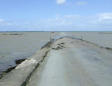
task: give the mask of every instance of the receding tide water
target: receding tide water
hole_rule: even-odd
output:
[[[8,68],[9,68],[16,65],[15,62],[15,60],[20,59],[27,58],[31,56],[46,43],[51,39],[49,38],[53,38],[63,36],[71,36],[76,38],[80,38],[85,40],[90,41],[97,44],[105,47],[109,47],[112,48],[112,32],[57,32],[50,34],[50,32],[0,32],[0,73]]]

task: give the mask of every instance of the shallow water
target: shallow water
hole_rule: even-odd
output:
[[[15,62],[16,59],[20,59],[27,58],[31,56],[33,54],[39,49],[47,42],[49,41],[49,39],[50,33],[48,32],[1,32],[0,35],[0,72],[6,70],[8,68],[16,65]]]
[[[58,38],[62,36],[69,36],[75,38],[77,38],[89,41],[104,47],[108,47],[112,48],[112,32],[88,32],[84,31],[86,32],[57,32],[52,35],[52,38]]]

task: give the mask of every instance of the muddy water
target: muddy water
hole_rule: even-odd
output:
[[[58,38],[62,36],[68,36],[81,39],[86,40],[92,42],[101,46],[108,47],[112,48],[112,32],[88,32],[84,31],[86,32],[56,32],[52,34],[52,38]]]
[[[31,56],[33,54],[39,49],[47,42],[48,42],[50,37],[49,38],[50,34],[49,32],[1,32],[0,35],[0,72],[1,72],[7,69],[8,68],[16,65],[15,62],[15,60],[20,59],[27,58]]]

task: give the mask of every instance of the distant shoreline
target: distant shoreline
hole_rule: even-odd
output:
[[[112,31],[0,31],[0,33],[3,32],[112,32]]]

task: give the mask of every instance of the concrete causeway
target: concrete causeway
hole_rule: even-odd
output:
[[[16,69],[11,72],[5,76],[0,80],[0,86],[112,86],[112,50],[109,50],[86,41],[78,39],[74,39],[69,37],[65,37],[58,39],[54,42],[50,44],[45,46],[32,57],[31,59],[27,60],[18,66],[17,65]]]

